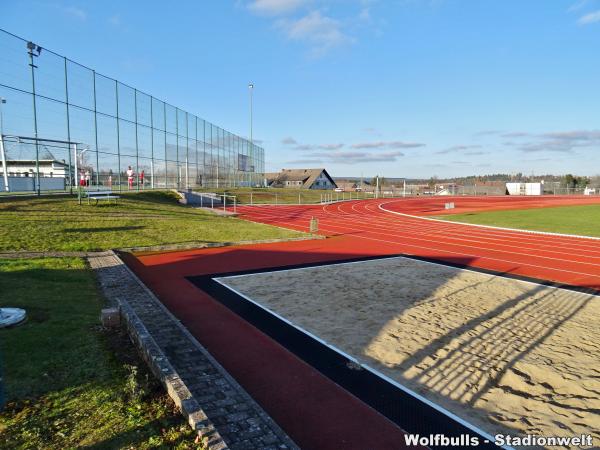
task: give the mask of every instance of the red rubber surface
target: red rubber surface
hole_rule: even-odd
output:
[[[389,211],[415,215],[438,215],[446,212],[443,203],[453,201],[456,205],[455,213],[469,210],[520,209],[527,205],[532,207],[559,206],[578,204],[600,204],[600,197],[544,197],[515,199],[508,197],[444,197],[439,198],[393,199],[342,202],[323,206],[287,206],[241,207],[237,209],[245,219],[307,231],[311,217],[319,218],[319,232],[329,236],[342,236],[352,241],[349,246],[356,249],[366,248],[378,254],[402,253],[453,262],[467,258],[471,266],[600,290],[600,240],[586,239],[568,236],[541,235],[514,230],[489,229],[450,222],[438,222],[393,214]]]
[[[400,216],[380,209],[418,215],[444,214],[444,202],[455,201],[457,211],[535,207],[575,204],[600,203],[600,199],[579,197],[508,198],[504,197],[436,198],[354,201],[321,206],[273,206],[239,207],[238,211],[245,219],[306,231],[311,217],[318,217],[320,232],[331,238],[321,240],[255,245],[167,253],[126,256],[126,261],[191,332],[302,448],[319,449],[343,448],[348,449],[395,449],[404,448],[401,429],[336,385],[186,280],[185,276],[198,275],[372,256],[403,253],[600,290],[600,240],[542,235],[513,231],[484,229],[461,224],[435,222],[413,217]]]

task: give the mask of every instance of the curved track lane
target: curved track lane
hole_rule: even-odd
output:
[[[254,221],[306,231],[311,217],[319,218],[319,233],[329,236],[347,240],[348,247],[369,245],[383,255],[401,253],[455,263],[459,260],[464,261],[467,257],[470,266],[581,287],[600,290],[600,240],[578,237],[541,234],[515,230],[485,228],[452,222],[432,221],[414,214],[429,215],[445,212],[443,203],[449,200],[457,203],[466,202],[469,208],[474,205],[479,208],[490,209],[495,205],[502,209],[521,207],[527,204],[534,207],[566,205],[576,203],[580,204],[599,203],[599,199],[572,199],[559,197],[541,200],[509,202],[502,198],[474,199],[457,198],[437,199],[435,204],[432,199],[386,199],[344,202],[325,205],[305,206],[276,206],[242,207],[238,209],[242,217]]]

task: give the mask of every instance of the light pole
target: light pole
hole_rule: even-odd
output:
[[[33,112],[34,124],[34,130],[36,154],[36,179],[37,191],[38,197],[40,194],[40,183],[39,160],[38,132],[37,125],[36,93],[35,82],[35,74],[34,69],[38,67],[34,63],[34,57],[39,57],[41,53],[42,49],[39,45],[34,44],[33,42],[29,41],[27,44],[28,53],[30,60],[32,83]]]
[[[6,99],[0,97],[0,153],[2,165],[5,190],[5,191],[9,192],[8,176],[6,159],[4,143],[3,122],[3,109],[2,105],[6,103]]]
[[[251,81],[248,86],[249,90],[250,100],[250,149],[248,157],[251,155],[254,156],[253,145],[253,93],[254,85]]]

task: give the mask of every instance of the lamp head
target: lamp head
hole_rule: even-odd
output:
[[[26,45],[27,45],[27,48],[32,55],[34,56],[38,56],[41,54],[42,48],[42,47],[30,41],[28,41]],[[34,54],[34,52],[36,53],[38,54]]]

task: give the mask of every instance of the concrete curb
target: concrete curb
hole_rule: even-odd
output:
[[[208,438],[209,448],[225,449],[224,441],[179,376],[134,310],[124,298],[111,295],[107,295],[108,300],[118,308],[127,328],[128,333],[134,344],[152,372],[163,385],[169,395],[186,418],[193,429],[198,431],[201,436]],[[106,286],[112,281],[103,276],[102,270],[109,267],[96,260],[101,256],[96,255],[88,259],[90,266],[97,274],[101,286],[106,296],[107,292]],[[118,264],[125,265],[113,251],[109,254],[101,255],[112,259]]]
[[[96,273],[103,292],[107,298],[118,306],[131,338],[153,373],[161,382],[169,395],[180,409],[190,425],[207,444],[209,449],[220,450],[232,448],[298,449],[294,443],[209,353],[134,274],[113,251],[108,254],[90,256],[88,260],[91,267]],[[152,317],[151,321],[161,321],[153,324],[164,344],[166,339],[168,346],[176,345],[179,353],[184,355],[183,363],[172,363],[135,309],[136,301],[138,310]],[[205,386],[199,390],[207,400],[202,402],[194,394],[194,384]],[[133,298],[133,304],[121,295],[124,290]],[[225,436],[218,430],[221,426],[225,432]],[[193,360],[201,362],[194,367]],[[227,441],[235,441],[231,446]],[[212,415],[218,423],[211,420]],[[237,430],[234,434],[229,430]]]

